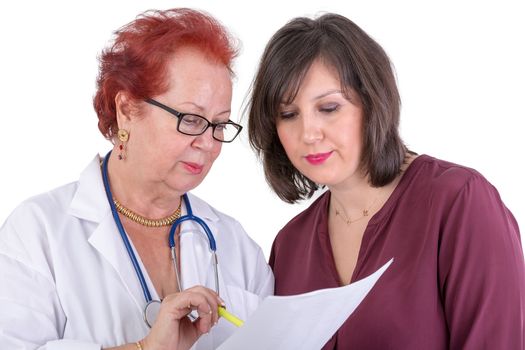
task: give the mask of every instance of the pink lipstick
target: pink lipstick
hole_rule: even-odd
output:
[[[305,156],[305,158],[310,164],[314,165],[318,165],[322,164],[331,156],[332,152],[331,150],[331,152],[312,154]]]
[[[199,174],[203,171],[203,166],[196,163],[188,162],[182,162],[186,170],[187,170],[192,174],[198,175]]]

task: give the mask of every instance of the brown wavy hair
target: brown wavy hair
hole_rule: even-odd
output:
[[[392,182],[400,172],[407,150],[399,134],[400,98],[391,62],[382,47],[353,22],[339,14],[326,14],[314,19],[303,17],[293,19],[276,32],[267,44],[251,88],[251,94],[248,103],[248,131],[250,144],[262,161],[267,182],[280,198],[290,204],[311,197],[320,186],[299,172],[292,164],[288,158],[277,134],[276,123],[281,103],[290,103],[294,100],[305,74],[317,58],[337,70],[344,95],[349,96],[349,88],[356,92],[362,102],[363,114],[363,151],[360,162],[360,166],[368,176],[372,186],[380,187]]]

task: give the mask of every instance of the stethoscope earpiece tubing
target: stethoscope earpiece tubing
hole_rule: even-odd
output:
[[[211,231],[206,223],[199,217],[195,216],[191,213],[182,216],[176,220],[170,230],[169,237],[169,244],[170,248],[175,247],[175,235],[177,227],[186,221],[193,221],[198,223],[205,232],[209,242],[210,249],[212,252],[216,252],[216,245],[214,237]],[[186,208],[188,208],[189,202],[184,201],[186,202]],[[187,198],[187,194],[184,194],[183,198]]]

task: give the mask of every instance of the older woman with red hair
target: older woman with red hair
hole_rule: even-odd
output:
[[[102,158],[97,155],[75,182],[27,200],[14,211],[0,230],[0,309],[0,343],[4,349],[141,349],[146,350],[215,349],[234,331],[235,327],[219,318],[217,310],[223,306],[241,318],[247,318],[257,306],[259,299],[273,292],[273,276],[260,249],[247,235],[239,223],[188,192],[201,183],[220,153],[222,144],[233,141],[242,128],[231,120],[232,74],[231,63],[237,52],[226,29],[209,15],[188,9],[147,12],[117,31],[114,44],[102,52],[94,106],[99,119],[99,129],[113,144],[113,150]]]

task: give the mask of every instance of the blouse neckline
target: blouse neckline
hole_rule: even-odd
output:
[[[403,194],[405,190],[410,184],[423,164],[427,162],[431,157],[427,155],[423,154],[413,160],[405,170],[399,182],[389,197],[384,204],[370,219],[365,229],[361,243],[355,268],[349,283],[355,282],[360,269],[363,264],[363,260],[364,252],[375,227],[387,217],[395,207],[398,200]],[[320,216],[320,221],[318,222],[317,229],[321,244],[321,248],[327,256],[331,266],[330,269],[336,282],[337,286],[342,286],[337,272],[328,230],[328,214],[331,192],[327,191],[324,195],[324,202],[320,209],[323,210]]]

